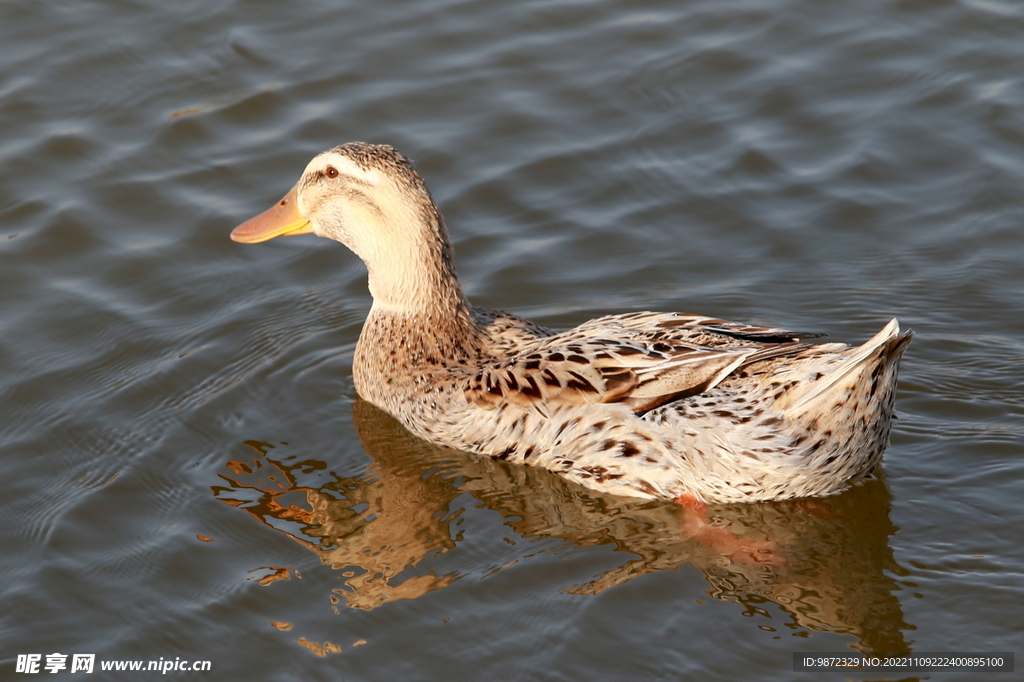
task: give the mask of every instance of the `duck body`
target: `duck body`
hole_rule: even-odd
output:
[[[861,347],[805,342],[820,335],[744,325],[695,314],[638,312],[603,317],[558,334],[510,314],[470,306],[459,286],[445,224],[424,184],[409,162],[389,146],[349,143],[320,154],[311,161],[298,184],[275,207],[234,229],[233,240],[252,243],[283,235],[311,232],[343,242],[366,262],[374,302],[357,344],[353,365],[355,388],[363,398],[390,413],[412,432],[426,440],[502,460],[543,467],[587,486],[620,495],[706,502],[749,502],[835,494],[873,472],[888,444],[899,359],[913,335],[893,321]]]

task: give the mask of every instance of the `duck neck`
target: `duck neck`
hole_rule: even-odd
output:
[[[369,289],[373,298],[372,316],[393,316],[419,320],[428,325],[427,330],[440,335],[474,335],[476,331],[469,303],[461,289],[455,269],[452,249],[443,219],[437,210],[426,211],[417,229],[402,230],[404,238],[386,240],[367,262]]]
[[[420,391],[419,378],[426,372],[463,364],[480,355],[482,333],[458,282],[454,267],[451,247],[440,215],[432,226],[435,234],[416,233],[424,239],[390,240],[386,259],[368,259],[369,285],[374,301],[356,346],[353,364],[353,377],[356,389],[363,398],[395,414],[400,414],[403,394]]]

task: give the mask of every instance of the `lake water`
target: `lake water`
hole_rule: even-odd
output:
[[[793,673],[794,651],[1024,651],[1024,385],[1024,4],[1007,0],[782,0],[614,0],[220,3],[98,0],[79,3],[0,3],[0,514],[0,679],[35,679],[15,672],[19,654],[94,653],[99,677],[148,680],[158,673],[100,673],[101,660],[209,660],[212,672],[168,675],[229,680],[568,680],[1014,679],[1012,673]],[[355,396],[351,379],[352,351],[370,302],[362,264],[342,246],[309,235],[249,247],[229,241],[230,228],[279,199],[315,153],[351,139],[392,144],[415,161],[447,218],[463,283],[475,304],[503,308],[559,329],[611,311],[676,310],[829,334],[831,340],[861,343],[894,316],[918,333],[903,362],[894,434],[881,479],[829,499],[711,508],[712,521],[740,538],[773,545],[780,561],[758,566],[694,538],[681,507],[592,493],[548,474],[431,447]]]

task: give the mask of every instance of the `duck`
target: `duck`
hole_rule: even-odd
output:
[[[249,244],[291,235],[312,234],[341,242],[365,263],[372,303],[356,345],[351,375],[360,397],[389,413],[414,435],[433,443],[512,463],[541,467],[587,487],[612,494],[701,505],[768,501],[834,495],[873,475],[889,442],[900,358],[914,336],[894,319],[861,346],[811,341],[824,335],[739,323],[699,314],[639,311],[604,316],[565,331],[553,331],[508,312],[472,306],[459,283],[447,226],[423,179],[407,158],[388,145],[351,141],[316,155],[296,183],[276,205],[234,228],[230,239]]]

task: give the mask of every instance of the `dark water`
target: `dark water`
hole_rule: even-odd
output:
[[[1023,650],[1024,332],[1024,4],[991,0],[542,2],[219,3],[112,1],[0,4],[0,512],[0,678],[14,680],[17,654],[95,653],[100,660],[210,659],[208,679],[435,680],[907,679],[903,674],[793,674],[792,651],[1006,651]],[[353,138],[393,144],[416,161],[449,220],[463,283],[476,304],[505,308],[558,328],[601,314],[638,309],[680,310],[829,333],[833,339],[861,342],[894,316],[919,333],[903,362],[896,428],[882,479],[826,500],[714,508],[711,518],[734,539],[772,547],[780,560],[764,566],[744,562],[728,542],[698,536],[681,508],[591,493],[541,472],[476,459],[419,442],[353,394],[350,356],[369,302],[362,264],[341,246],[309,236],[246,247],[227,240],[231,227],[280,198],[315,152]],[[934,673],[928,679],[989,679],[969,673]]]

